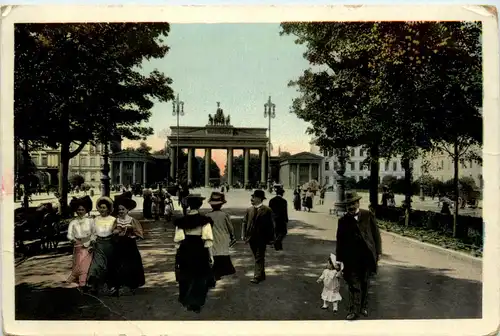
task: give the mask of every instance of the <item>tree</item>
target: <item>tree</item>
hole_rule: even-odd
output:
[[[433,148],[435,140],[444,138],[443,128],[451,127],[445,111],[453,101],[446,98],[458,94],[459,90],[450,88],[461,83],[455,74],[462,69],[467,75],[470,65],[478,63],[471,56],[477,44],[479,30],[477,25],[459,22],[374,22],[366,23],[282,23],[282,34],[292,34],[297,36],[296,44],[306,44],[307,50],[304,55],[315,68],[306,70],[300,78],[289,85],[297,87],[301,96],[293,102],[292,111],[312,125],[308,132],[315,136],[320,147],[327,150],[363,145],[369,150],[371,176],[370,203],[377,204],[379,157],[389,158],[401,154],[407,188],[406,199],[410,205],[412,190],[412,161],[422,151],[428,151]],[[478,92],[476,69],[462,91],[467,98],[462,97],[459,101],[468,101],[468,111],[475,106],[472,92]]]
[[[78,187],[82,186],[85,182],[85,180],[83,176],[76,174],[71,177],[70,182],[73,187]]]
[[[281,160],[283,160],[289,158],[291,155],[291,153],[286,151],[283,151],[279,153],[279,156]]]
[[[139,146],[136,150],[138,152],[145,153],[149,154],[151,152],[152,148],[153,147],[148,146],[146,142],[142,141]]]
[[[281,35],[293,35],[297,37],[294,43],[306,46],[305,57],[314,68],[307,69],[299,79],[290,82],[289,86],[297,88],[300,96],[293,101],[291,111],[312,125],[306,131],[315,137],[317,145],[324,150],[342,152],[348,147],[366,145],[369,150],[371,176],[370,201],[374,206],[378,203],[379,141],[385,135],[383,127],[383,104],[379,95],[379,84],[375,69],[368,67],[368,63],[373,59],[376,53],[376,48],[370,40],[374,23],[326,23],[282,23]],[[344,168],[347,157],[341,155],[340,165]]]
[[[152,154],[155,155],[167,155],[166,151],[165,149],[162,149],[154,151],[153,152]]]
[[[15,96],[30,98],[25,101],[21,99],[15,99],[15,114],[19,119],[29,114],[35,114],[43,120],[44,127],[36,133],[36,139],[61,150],[60,179],[61,210],[67,209],[68,179],[68,170],[69,160],[80,152],[88,142],[102,141],[107,142],[117,137],[139,140],[153,133],[151,128],[138,126],[141,122],[148,121],[154,98],[162,103],[173,98],[173,93],[169,85],[172,81],[156,70],[146,76],[138,71],[143,59],[162,58],[170,49],[163,44],[162,36],[167,36],[169,31],[169,23],[86,23],[84,24],[20,24],[15,27],[16,52],[15,57]],[[76,143],[76,148],[71,148],[72,143]]]

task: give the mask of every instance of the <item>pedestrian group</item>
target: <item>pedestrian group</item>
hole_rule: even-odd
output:
[[[69,281],[76,283],[83,291],[97,294],[106,286],[110,294],[118,296],[122,288],[127,287],[133,292],[145,284],[144,269],[136,241],[144,238],[141,224],[127,213],[137,206],[129,193],[116,197],[114,202],[106,196],[97,200],[98,217],[91,217],[92,202],[89,196],[72,200],[71,205],[78,216],[69,224],[68,239],[74,243],[73,269]],[[184,215],[174,220],[175,231],[174,242],[176,247],[175,266],[175,276],[179,291],[178,301],[189,311],[199,313],[204,305],[209,291],[225,276],[234,275],[236,271],[230,257],[230,248],[236,244],[236,235],[229,214],[221,209],[226,202],[224,192],[213,191],[208,202],[212,209],[207,215],[199,212],[205,198],[199,194],[184,194],[181,203]],[[317,281],[323,283],[323,289],[321,293],[322,309],[329,309],[329,304],[336,313],[342,298],[340,291],[342,279],[348,284],[349,299],[347,320],[355,320],[362,316],[368,316],[368,287],[370,277],[377,272],[377,266],[381,253],[381,239],[374,213],[359,208],[360,195],[353,191],[347,191],[345,202],[347,213],[338,220],[336,251],[328,256],[326,267]],[[241,240],[249,246],[254,258],[254,273],[250,283],[258,284],[266,280],[265,263],[266,248],[272,245],[276,251],[283,251],[283,241],[287,234],[288,214],[288,203],[283,197],[284,189],[276,187],[276,196],[269,201],[269,206],[262,204],[266,198],[264,190],[255,190],[250,198],[251,206],[246,210],[242,224]],[[298,187],[294,192],[293,202],[295,210],[301,210],[302,205],[308,212],[312,207],[312,193],[310,189],[303,192]],[[161,203],[168,221],[173,217],[173,203],[168,194]],[[145,196],[145,206],[151,200],[152,217],[156,217],[155,202],[159,204],[161,198],[157,195]],[[181,189],[179,194],[187,192]]]

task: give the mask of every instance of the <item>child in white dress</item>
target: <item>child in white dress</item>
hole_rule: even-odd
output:
[[[330,254],[327,267],[317,281],[318,283],[323,282],[324,286],[321,296],[323,303],[322,309],[328,309],[328,303],[332,303],[333,307],[333,312],[338,312],[338,304],[342,299],[340,292],[340,283],[339,279],[342,275],[343,263],[337,262],[335,254]]]

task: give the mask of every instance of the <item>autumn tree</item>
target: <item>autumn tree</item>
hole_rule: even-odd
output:
[[[35,125],[45,125],[36,133],[36,139],[61,150],[59,191],[62,212],[67,206],[69,160],[80,152],[87,143],[99,141],[107,142],[118,137],[139,140],[153,133],[152,128],[138,126],[149,119],[154,99],[163,102],[173,98],[173,93],[169,85],[172,81],[156,69],[148,75],[140,71],[140,65],[146,59],[165,57],[169,49],[161,39],[169,33],[169,23],[84,23],[79,24],[17,24],[15,28],[15,43],[17,51],[15,55],[15,117],[20,122],[26,118],[35,118]],[[72,142],[76,144],[76,149],[70,150]],[[36,123],[41,118],[43,123]]]

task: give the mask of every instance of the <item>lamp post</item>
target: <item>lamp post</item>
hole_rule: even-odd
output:
[[[269,133],[268,142],[269,140],[268,149],[268,189],[271,190],[271,183],[272,179],[271,172],[271,160],[270,162],[271,156],[271,119],[274,119],[276,115],[275,110],[276,105],[271,101],[271,96],[269,96],[268,101],[268,102],[264,104],[264,117],[269,119],[268,120],[268,125]]]
[[[176,151],[176,164],[175,177],[176,183],[178,182],[179,170],[179,118],[184,115],[184,102],[179,100],[179,96],[178,93],[176,99],[172,102],[173,108],[173,116],[176,116],[177,120],[177,131],[176,138],[177,142]]]
[[[336,180],[337,184],[336,195],[336,201],[334,205],[334,211],[336,215],[340,217],[346,213],[346,207],[344,203],[345,199],[345,180],[346,180],[344,175],[346,170],[346,164],[348,156],[347,148],[341,148],[336,150],[336,154],[339,164],[339,169],[335,170],[338,175]]]
[[[102,174],[101,181],[102,186],[101,184],[102,189],[101,190],[101,196],[104,196],[109,197],[110,195],[110,179],[109,174],[110,170],[109,157],[109,142],[107,138],[107,136],[104,142],[103,157],[104,162],[101,170]]]

